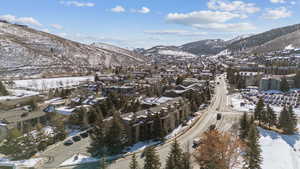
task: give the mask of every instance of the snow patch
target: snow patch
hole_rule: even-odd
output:
[[[61,164],[59,165],[62,166],[69,166],[81,164],[92,163],[98,162],[99,160],[99,159],[87,156],[81,154],[77,154],[75,155],[74,155],[70,158],[65,161]]]

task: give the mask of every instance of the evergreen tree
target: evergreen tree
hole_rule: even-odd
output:
[[[103,121],[98,121],[95,125],[94,129],[93,127],[93,132],[90,136],[92,141],[90,146],[89,148],[89,152],[91,152],[93,154],[102,154],[105,147],[105,137],[104,126]]]
[[[140,168],[137,161],[136,156],[137,155],[133,154],[130,164],[130,169],[140,169]]]
[[[285,129],[285,133],[290,134],[294,134],[295,130],[296,130],[297,122],[297,118],[293,110],[293,107],[291,106],[289,106],[288,113],[288,122]]]
[[[263,113],[265,105],[264,102],[263,98],[261,97],[258,102],[255,109],[254,114],[254,119],[259,121],[259,123],[260,123],[263,117]]]
[[[159,158],[159,156],[157,155],[155,150],[154,147],[151,147],[146,150],[145,155],[144,168],[142,169],[160,169],[161,165]]]
[[[191,162],[191,154],[189,152],[185,152],[183,155],[183,159],[182,163],[183,163],[182,169],[192,169],[193,168]]]
[[[6,88],[4,84],[0,81],[0,96],[7,96],[9,93]]]
[[[127,141],[126,134],[124,131],[124,130],[123,126],[122,126],[120,121],[116,114],[115,114],[113,118],[113,121],[111,126],[110,126],[106,135],[105,143],[109,149],[109,150],[111,154],[115,154],[121,152],[121,151],[124,147]]]
[[[289,113],[285,105],[284,107],[280,113],[278,124],[278,126],[284,130],[285,132],[287,128],[288,128],[289,118]]]
[[[245,169],[261,169],[262,158],[261,155],[261,149],[259,143],[259,134],[257,129],[255,125],[251,125],[246,143],[247,146],[246,151],[244,155],[245,165]]]
[[[241,119],[240,120],[240,131],[239,135],[241,139],[246,139],[248,135],[249,129],[249,124],[250,126],[249,121],[247,115],[247,114],[245,111]]]
[[[283,92],[288,92],[290,88],[289,89],[289,85],[286,78],[285,77],[281,79],[280,86],[280,90]]]
[[[269,129],[272,125],[273,126],[277,124],[277,118],[276,114],[272,108],[268,105],[267,106],[267,111],[268,121],[267,122],[269,126]]]
[[[166,168],[164,169],[182,169],[183,167],[183,153],[181,148],[176,139],[175,140],[172,145],[171,150],[168,156],[166,163]]]

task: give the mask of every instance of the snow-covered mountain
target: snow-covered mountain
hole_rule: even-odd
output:
[[[180,45],[180,50],[181,49],[184,51],[195,54],[196,55],[213,55],[218,53],[225,49],[228,44],[229,43],[225,41],[220,39],[208,39],[206,40],[202,40],[185,44],[181,46]]]
[[[99,43],[94,43],[90,45],[100,48],[104,50],[106,50],[110,52],[113,52],[118,54],[123,55],[136,60],[140,62],[144,62],[144,56],[143,56],[140,54],[136,52],[132,51],[122,48],[108,44],[104,43],[97,42]]]
[[[125,65],[138,64],[144,61],[144,57],[141,55],[135,54],[124,49],[112,46],[108,50],[108,45],[104,47],[104,45],[100,46],[90,45],[83,44],[65,39],[49,33],[38,31],[23,25],[12,24],[4,22],[0,22],[0,75],[9,73],[22,74],[53,73],[60,73],[73,71],[76,72],[84,71],[88,68],[98,68],[116,65]]]
[[[150,57],[166,57],[170,56],[175,57],[186,57],[184,58],[193,57],[197,57],[197,55],[184,51],[178,47],[174,46],[155,46],[155,47],[145,50],[139,50],[141,51],[143,55]]]

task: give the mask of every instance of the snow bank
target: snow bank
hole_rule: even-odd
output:
[[[145,148],[155,145],[162,143],[160,141],[156,141],[150,140],[149,141],[139,142],[128,148],[126,150],[127,153],[131,153],[144,150]]]
[[[37,95],[40,93],[32,91],[24,90],[9,90],[10,95],[8,96],[0,96],[0,101],[3,100],[11,100],[23,98]]]
[[[259,141],[262,149],[262,156],[263,158],[262,169],[299,169],[300,167],[300,135],[298,134],[289,136],[276,133],[276,132],[266,130],[259,128],[259,130],[261,137]]]
[[[24,88],[38,90],[46,90],[54,88],[65,87],[76,85],[78,85],[83,81],[93,81],[95,77],[91,76],[82,76],[80,77],[71,77],[53,78],[44,78],[40,79],[22,80],[15,80],[15,87],[18,88]]]
[[[95,158],[94,158],[80,154],[75,154],[77,155],[74,155],[70,158],[65,161],[61,164],[59,165],[62,166],[69,166],[81,164],[92,163],[98,162],[100,160]]]
[[[6,160],[0,161],[0,166],[15,166],[20,167],[33,168],[37,166],[38,165],[43,162],[43,158],[31,158],[33,159],[24,160],[16,161],[12,161]]]

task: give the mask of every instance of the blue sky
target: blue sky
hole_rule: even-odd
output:
[[[84,43],[101,42],[109,43],[123,47],[133,48],[142,47],[148,48],[157,45],[180,45],[188,42],[206,39],[219,38],[227,40],[239,35],[262,32],[273,28],[300,23],[300,0],[208,0],[2,0],[0,8],[0,19],[4,19],[14,23],[20,23],[28,25],[34,28],[61,36],[66,38]]]

